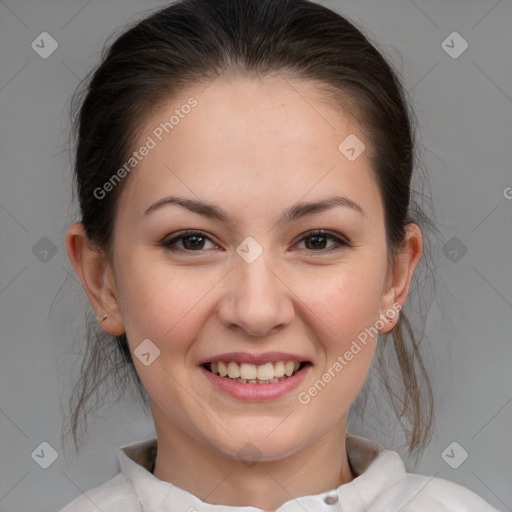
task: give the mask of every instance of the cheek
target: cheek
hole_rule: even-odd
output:
[[[182,363],[188,352],[191,342],[197,335],[198,328],[201,324],[197,316],[201,309],[194,307],[206,293],[205,285],[199,280],[192,278],[192,273],[182,272],[179,279],[171,277],[167,268],[160,272],[156,265],[151,265],[151,271],[140,271],[141,266],[125,264],[123,268],[124,276],[129,276],[121,283],[119,300],[127,337],[137,372],[150,396],[159,403],[163,403],[171,397],[176,404],[180,401],[179,386],[174,386],[175,380],[183,379],[186,369]],[[150,352],[148,365],[139,355]]]
[[[151,262],[147,259],[135,257],[123,260],[119,266],[118,298],[125,328],[131,345],[136,343],[138,339],[153,338],[159,346],[165,345],[165,341],[181,328],[181,323],[201,295],[205,293],[201,280],[194,278],[192,273],[178,269],[171,269],[169,265],[164,265],[160,262]]]
[[[374,357],[379,335],[374,327],[379,317],[378,311],[380,282],[376,277],[361,273],[354,272],[339,272],[336,282],[332,279],[323,288],[321,293],[318,287],[303,291],[308,298],[308,307],[315,313],[308,316],[314,324],[312,328],[319,342],[319,348],[321,353],[317,379],[313,382],[311,387],[302,389],[302,394],[299,401],[322,415],[326,425],[338,420],[340,413],[347,412],[359,393],[366,379]]]
[[[342,265],[328,274],[324,273],[316,275],[312,273],[295,287],[298,291],[297,295],[303,297],[304,302],[322,325],[327,339],[336,340],[340,343],[344,343],[350,338],[356,336],[363,330],[373,324],[378,319],[383,277],[383,269],[381,263],[374,261],[365,263],[362,257],[357,264],[350,264]]]

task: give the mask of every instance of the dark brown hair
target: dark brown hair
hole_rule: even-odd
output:
[[[372,167],[384,204],[387,245],[390,258],[404,240],[406,224],[413,222],[419,225],[424,236],[424,254],[415,275],[416,288],[411,287],[410,294],[416,291],[425,299],[426,278],[431,276],[427,232],[436,233],[437,229],[417,200],[425,200],[423,193],[415,197],[411,183],[416,155],[414,117],[397,73],[359,28],[340,15],[321,5],[305,0],[184,0],[173,3],[125,29],[104,52],[101,63],[84,82],[73,98],[72,107],[75,140],[74,183],[78,196],[81,219],[90,242],[110,256],[118,199],[129,176],[99,201],[94,194],[125,162],[135,147],[141,126],[161,103],[193,85],[210,82],[220,75],[228,73],[248,77],[276,75],[312,81],[324,91],[328,100],[336,102],[363,128]],[[433,432],[434,415],[432,390],[420,350],[423,328],[418,339],[403,307],[394,330],[380,338],[374,363],[379,365],[381,386],[388,394],[392,408],[407,435],[409,453],[419,453],[427,446]],[[88,316],[85,354],[82,360],[81,374],[71,397],[69,426],[77,449],[90,407],[103,401],[108,381],[122,394],[132,382],[146,405],[148,397],[134,367],[125,334],[118,336],[109,335],[99,328],[95,317]],[[425,321],[420,313],[417,320]]]

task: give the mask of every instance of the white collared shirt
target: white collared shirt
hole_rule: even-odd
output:
[[[347,456],[356,478],[330,491],[291,499],[280,506],[275,512],[475,512],[499,512],[478,495],[464,487],[444,479],[407,473],[399,454],[365,438],[346,433]],[[119,449],[120,473],[103,484],[81,495],[59,512],[160,512],[263,512],[259,508],[248,506],[226,506],[207,503],[185,490],[170,483],[157,478],[150,472],[150,459],[157,446],[156,437],[123,446]]]

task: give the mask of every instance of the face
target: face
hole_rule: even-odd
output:
[[[314,443],[327,433],[344,428],[347,413],[367,377],[378,338],[362,334],[386,314],[396,298],[389,292],[383,205],[366,152],[351,160],[338,147],[351,133],[364,143],[366,136],[341,110],[322,101],[320,92],[310,84],[274,78],[261,80],[221,77],[206,87],[191,88],[165,105],[141,128],[139,146],[152,147],[138,162],[120,196],[115,224],[112,267],[117,307],[110,311],[125,331],[132,351],[145,356],[133,358],[139,375],[150,397],[157,431],[173,428],[185,432],[197,442],[235,458],[248,440],[258,447],[262,459],[271,460],[286,456]],[[230,364],[230,375],[242,368],[248,379],[267,378],[270,367],[279,374],[280,360],[303,363],[296,375],[268,384],[234,382],[225,377],[213,375],[202,363],[222,360],[248,364]],[[186,207],[175,202],[155,204],[171,195],[184,201],[204,202],[216,209]],[[335,197],[345,198],[323,208],[291,209],[299,203],[321,202]],[[175,115],[172,129],[160,125]]]

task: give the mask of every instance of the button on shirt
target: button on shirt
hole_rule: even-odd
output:
[[[346,433],[347,454],[355,479],[327,492],[294,498],[282,504],[274,512],[483,512],[500,512],[467,488],[444,479],[408,473],[398,453],[386,449],[378,443],[362,437]],[[81,495],[59,512],[161,512],[264,512],[252,506],[228,506],[206,503],[188,491],[155,477],[151,472],[152,462],[156,453],[157,439],[151,438],[119,448],[120,472],[105,483]]]

